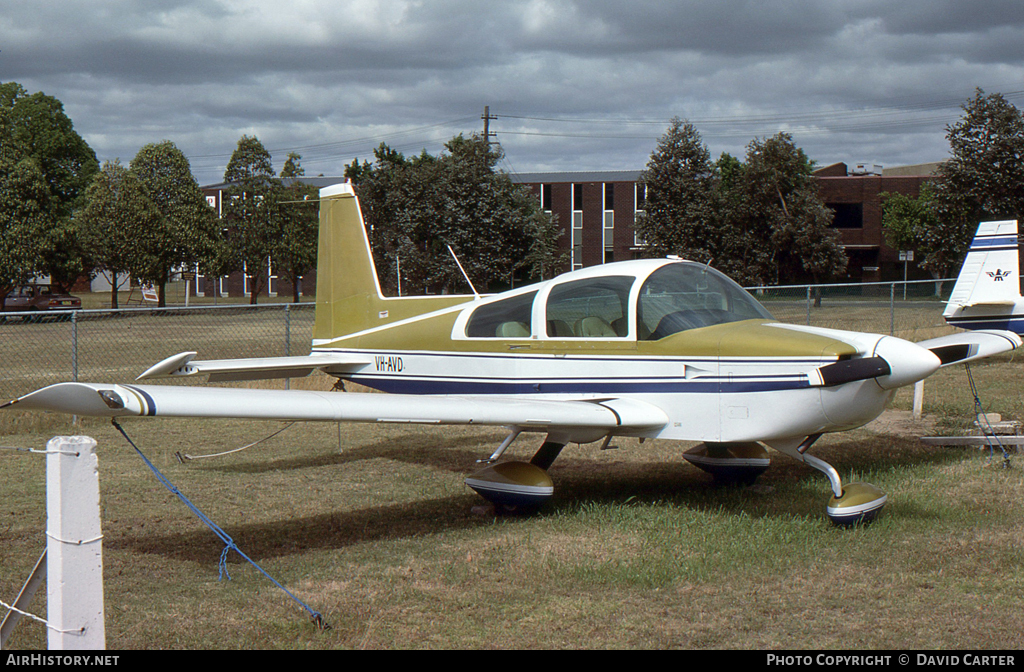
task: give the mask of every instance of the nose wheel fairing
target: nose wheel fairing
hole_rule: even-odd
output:
[[[841,496],[831,498],[826,509],[828,517],[836,524],[844,526],[872,522],[887,502],[887,496],[878,488],[870,483],[848,483],[844,488]]]

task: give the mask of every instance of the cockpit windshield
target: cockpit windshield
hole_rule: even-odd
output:
[[[637,306],[638,336],[640,340],[657,340],[684,330],[749,319],[772,319],[771,315],[749,294],[725,275],[707,266],[693,263],[672,263],[658,269],[650,275],[641,288]]]

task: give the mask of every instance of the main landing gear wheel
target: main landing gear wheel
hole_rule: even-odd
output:
[[[755,442],[745,442],[741,443],[703,443],[685,452],[683,456],[688,462],[712,475],[717,483],[725,485],[739,484],[750,485],[770,466],[769,454],[763,446]]]
[[[873,521],[887,502],[887,496],[878,488],[870,483],[857,483],[846,484],[840,497],[833,496],[830,500],[827,507],[827,515],[833,523],[842,526],[850,526],[862,523],[865,524]]]
[[[536,510],[553,495],[553,482],[546,471],[530,463],[519,461],[507,461],[487,466],[465,479],[465,483],[484,498],[494,504],[496,509],[506,512],[528,512]]]
[[[553,483],[547,471],[566,443],[552,440],[550,436],[529,462],[511,461],[490,464],[464,479],[467,485],[495,506],[496,513],[531,513],[541,507],[554,493]],[[495,461],[519,433],[512,432],[488,461]]]

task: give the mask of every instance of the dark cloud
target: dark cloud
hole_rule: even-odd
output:
[[[978,85],[988,91],[1024,90],[1024,7],[1012,2],[783,0],[706,2],[523,0],[482,4],[465,0],[309,0],[293,3],[246,0],[95,0],[87,4],[37,0],[8,8],[0,19],[0,78],[61,98],[78,129],[102,157],[129,160],[144,143],[170,138],[190,156],[201,182],[217,181],[240,135],[256,134],[282,158],[290,148],[301,148],[311,172],[338,173],[356,154],[366,159],[381,140],[409,152],[438,151],[452,135],[480,130],[483,105],[502,118],[493,123],[514,170],[641,168],[672,116],[693,119],[714,154],[727,151],[741,156],[749,140],[786,129],[815,160],[869,160],[891,165],[942,159],[947,150],[943,129]]]
[[[885,0],[875,0],[856,8],[851,4],[852,12],[867,17],[880,18],[884,32],[894,35],[946,36],[956,34],[972,34],[980,36],[998,29],[1012,28],[1018,30],[1024,29],[1024,5],[1014,0],[984,0],[980,2],[966,2],[958,0],[934,0],[930,2],[891,3]]]

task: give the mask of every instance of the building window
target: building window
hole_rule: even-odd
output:
[[[634,246],[642,247],[648,244],[638,233],[635,226],[638,216],[645,211],[647,191],[646,185],[641,183],[635,183],[635,201],[634,224]]]
[[[572,271],[583,267],[583,261],[582,257],[583,249],[583,184],[573,184],[572,191],[572,236],[571,240],[572,250]]]
[[[605,183],[604,188],[603,238],[604,263],[609,263],[614,261],[614,187],[613,183]]]
[[[839,229],[859,229],[863,228],[863,204],[859,203],[841,203],[839,204],[832,203],[826,204],[834,213],[832,227]]]
[[[541,201],[542,209],[548,212],[552,210],[552,184],[541,184]]]

